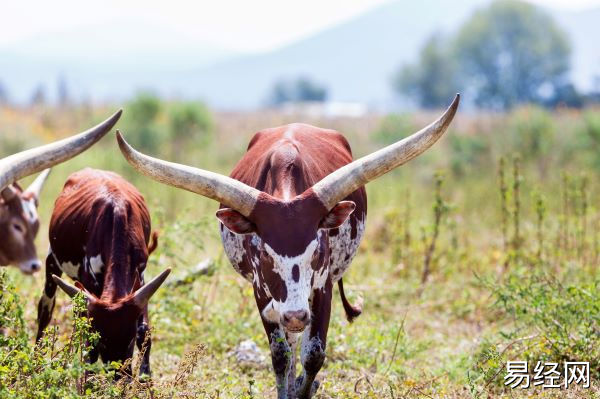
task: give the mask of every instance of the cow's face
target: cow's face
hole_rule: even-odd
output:
[[[302,332],[310,321],[311,314],[309,305],[314,292],[325,287],[329,274],[330,253],[328,236],[325,230],[337,228],[344,223],[356,206],[352,201],[341,201],[329,212],[309,199],[301,199],[290,203],[272,202],[258,208],[258,212],[247,218],[234,210],[225,208],[218,211],[217,216],[224,226],[236,234],[256,234],[256,239],[251,239],[251,262],[253,266],[253,282],[255,295],[259,303],[265,304],[261,311],[266,320],[280,324],[289,332]]]
[[[132,357],[135,343],[137,328],[137,321],[143,311],[131,300],[125,300],[120,302],[107,304],[99,301],[88,302],[88,314],[91,319],[92,328],[99,333],[100,339],[97,346],[99,354],[103,362],[107,363],[113,361],[122,362]]]
[[[15,265],[25,274],[31,274],[41,269],[41,262],[37,257],[34,241],[39,229],[39,218],[37,212],[38,199],[34,193],[22,191],[17,184],[6,187],[1,193],[0,204],[0,239],[0,265]]]

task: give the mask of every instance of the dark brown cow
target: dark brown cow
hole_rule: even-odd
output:
[[[95,362],[99,354],[104,362],[123,361],[132,356],[135,342],[140,350],[149,331],[148,309],[147,305],[150,298],[165,280],[170,271],[168,269],[144,286],[144,273],[149,255],[157,246],[156,232],[151,237],[150,217],[143,197],[136,188],[115,173],[89,169],[85,169],[70,176],[55,204],[49,231],[50,251],[46,261],[46,280],[43,294],[38,306],[38,341],[51,319],[54,306],[57,283],[70,297],[82,291],[87,299],[88,316],[92,318],[92,327],[100,333],[100,341],[97,347],[91,349],[88,361]],[[144,374],[150,374],[149,360],[151,344],[149,339],[140,371]],[[76,281],[76,288],[60,278],[63,272]]]
[[[315,378],[324,361],[327,333],[329,324],[333,283],[338,282],[345,310],[350,320],[361,312],[347,303],[343,294],[342,276],[347,269],[363,236],[367,207],[364,185],[422,153],[440,138],[454,117],[460,100],[458,96],[441,118],[414,135],[353,162],[349,144],[340,133],[302,124],[294,124],[261,131],[254,136],[245,155],[228,177],[203,170],[151,158],[136,151],[127,144],[117,131],[117,137],[121,150],[129,162],[139,171],[159,181],[209,197],[222,203],[217,215],[221,223],[221,235],[225,251],[235,269],[253,284],[255,297],[270,344],[273,367],[276,375],[278,398],[310,398],[318,387]],[[302,331],[301,361],[305,372],[297,379],[295,373],[295,346]]]
[[[0,160],[0,266],[16,265],[23,273],[31,274],[41,269],[41,261],[38,259],[34,241],[39,229],[39,218],[37,212],[40,192],[48,175],[50,167],[74,157],[88,148],[95,143],[109,131],[119,119],[122,111],[118,111],[106,121],[87,131],[76,136],[50,144],[19,153]],[[15,182],[22,178],[36,173],[46,169],[24,192]]]

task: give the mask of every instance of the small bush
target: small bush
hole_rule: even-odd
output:
[[[506,319],[510,321],[510,327],[498,336],[499,343],[494,345],[489,338],[483,341],[473,356],[473,364],[468,377],[472,392],[480,392],[477,387],[504,387],[503,379],[507,361],[529,361],[530,371],[537,362],[555,362],[561,365],[565,362],[590,362],[590,379],[594,381],[600,378],[600,305],[597,300],[600,293],[600,278],[569,281],[565,277],[561,280],[550,273],[520,268],[510,273],[502,283],[487,281],[483,285],[491,290],[495,299],[495,310]]]

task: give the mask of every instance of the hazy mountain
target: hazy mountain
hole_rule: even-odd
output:
[[[395,97],[390,82],[394,74],[401,65],[414,61],[424,41],[435,32],[452,33],[469,17],[476,8],[486,4],[486,0],[458,0],[441,7],[438,0],[422,0],[418,2],[399,1],[384,5],[348,22],[271,53],[241,57],[204,69],[192,74],[189,94],[203,96],[219,106],[249,107],[264,103],[275,80],[282,77],[309,76],[326,86],[333,100],[365,102],[376,107],[389,107]],[[549,10],[573,40],[573,78],[580,88],[590,89],[593,75],[600,76],[600,23],[600,8],[579,12]]]
[[[172,85],[169,78],[192,68],[201,68],[236,54],[229,50],[215,47],[207,43],[200,43],[187,36],[163,27],[136,20],[124,20],[97,26],[84,26],[73,30],[37,36],[0,49],[0,81],[8,87],[11,97],[18,101],[26,101],[39,84],[44,85],[49,94],[53,94],[59,77],[64,77],[72,95],[77,98],[89,98],[95,100],[122,98],[139,89],[154,88],[166,94],[178,93],[178,85]]]
[[[436,31],[450,31],[458,26],[482,0],[454,0],[451,6],[441,6],[438,0],[422,0],[418,2],[395,2],[383,5],[341,25],[331,28],[299,42],[269,53],[236,58],[190,74],[192,76],[189,94],[203,96],[219,106],[250,107],[262,104],[267,100],[271,86],[276,79],[294,77],[301,75],[309,76],[327,87],[332,100],[358,101],[377,106],[388,104],[394,97],[390,85],[394,71],[402,64],[413,60],[425,39]]]
[[[263,54],[241,55],[203,43],[198,43],[190,38],[157,26],[151,26],[138,21],[124,21],[107,26],[83,27],[76,31],[34,38],[9,48],[0,48],[0,81],[6,85],[12,97],[22,101],[28,99],[36,85],[42,81],[50,93],[55,92],[57,77],[63,75],[72,94],[78,98],[90,98],[94,100],[112,100],[125,98],[141,88],[152,88],[162,94],[204,99],[213,105],[224,108],[246,108],[260,106],[266,102],[273,84],[278,78],[292,78],[302,75],[309,76],[327,87],[332,100],[363,102],[376,107],[388,107],[395,99],[390,82],[395,71],[403,64],[414,61],[423,42],[434,32],[452,33],[477,7],[486,4],[488,0],[453,0],[452,5],[434,0],[422,0],[418,2],[395,1],[371,10],[351,20],[279,49]],[[571,37],[573,44],[573,76],[579,87],[590,88],[593,75],[600,75],[600,46],[597,39],[600,35],[600,8],[580,12],[550,11]]]

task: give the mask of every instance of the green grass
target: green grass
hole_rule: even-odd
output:
[[[598,272],[600,214],[597,209],[598,156],[589,141],[595,139],[594,109],[582,114],[565,111],[555,114],[525,108],[508,115],[459,116],[447,137],[420,158],[368,185],[369,212],[365,239],[344,281],[351,301],[364,300],[364,313],[351,325],[345,319],[336,288],[325,364],[318,377],[322,382],[317,398],[422,398],[599,397],[600,330]],[[87,153],[54,169],[44,193],[40,210],[43,224],[38,241],[39,254],[44,257],[48,243],[45,233],[54,201],[68,174],[87,166],[116,170],[136,185],[145,196],[152,213],[154,228],[161,231],[158,250],[151,258],[148,273],[155,276],[166,267],[174,268],[170,280],[185,279],[185,284],[159,290],[149,305],[153,327],[152,382],[113,383],[110,371],[95,365],[96,376],[82,385],[83,364],[75,347],[60,368],[52,366],[51,353],[33,347],[37,301],[42,291],[43,275],[23,276],[15,269],[7,269],[4,279],[15,287],[3,289],[0,311],[6,339],[0,347],[0,371],[18,366],[6,340],[15,339],[27,361],[44,369],[42,377],[33,378],[31,369],[15,374],[0,374],[0,397],[88,397],[187,398],[275,398],[275,380],[270,368],[267,341],[255,306],[251,287],[226,261],[219,241],[214,202],[192,194],[166,187],[137,174],[122,160],[111,134]],[[254,131],[292,121],[289,117],[273,114],[213,114],[210,133],[184,142],[184,155],[170,146],[170,104],[161,103],[148,128],[163,137],[156,155],[227,174],[241,155]],[[502,383],[506,360],[552,361],[576,360],[593,362],[593,387],[588,390],[507,390]],[[108,109],[86,114],[81,109],[62,113],[55,110],[0,110],[0,143],[11,141],[11,151],[51,139],[50,132],[60,125],[60,136],[110,114]],[[382,138],[391,141],[393,117],[380,129],[381,118],[374,116],[358,120],[306,121],[345,132],[358,157],[380,147]],[[59,292],[52,328],[56,328],[56,351],[73,341],[74,320],[70,299]],[[240,366],[229,352],[246,338],[255,341],[268,360],[261,367]],[[434,211],[444,208],[426,285],[421,284],[424,262],[436,227]],[[505,156],[506,212],[502,214],[498,167],[500,157]],[[214,272],[207,276],[189,276],[194,266],[208,257],[214,261]],[[433,118],[432,114],[400,117],[399,126],[421,126]],[[522,153],[515,192],[513,153]],[[132,118],[119,125],[127,138],[134,134]],[[444,180],[437,195],[435,174],[442,169]],[[80,320],[81,334],[90,334]]]

